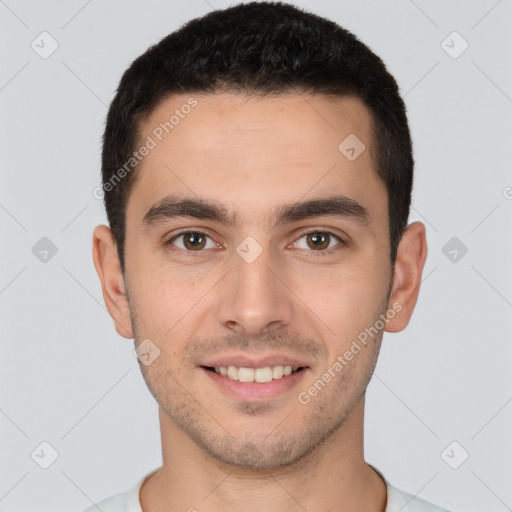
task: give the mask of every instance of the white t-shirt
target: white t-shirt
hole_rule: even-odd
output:
[[[372,466],[379,474],[386,483],[387,489],[387,504],[384,512],[448,512],[448,511],[428,502],[403,491],[397,489],[389,484],[380,471],[377,470]],[[152,471],[142,478],[137,483],[132,489],[127,492],[115,495],[96,504],[83,512],[97,512],[99,508],[103,512],[143,512],[139,498],[139,492],[144,481],[158,469]]]

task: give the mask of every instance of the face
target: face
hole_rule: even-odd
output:
[[[344,426],[361,403],[377,357],[384,325],[402,306],[390,306],[391,275],[387,191],[375,170],[375,149],[370,133],[371,116],[362,102],[353,97],[337,98],[289,94],[275,98],[258,99],[226,94],[195,95],[192,109],[190,95],[174,96],[161,103],[140,126],[141,140],[156,142],[139,165],[138,178],[128,200],[126,212],[126,292],[129,302],[129,332],[154,361],[140,365],[148,386],[164,414],[167,424],[218,461],[249,467],[278,467],[300,460]],[[161,127],[177,110],[182,113],[167,134]]]

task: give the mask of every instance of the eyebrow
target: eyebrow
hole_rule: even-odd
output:
[[[234,227],[237,225],[237,217],[234,213],[230,213],[223,204],[210,200],[182,197],[174,195],[168,195],[151,207],[141,220],[145,230],[157,225],[170,219],[183,217],[215,221]],[[279,225],[322,216],[331,216],[347,218],[365,226],[370,225],[370,216],[368,210],[356,201],[344,195],[335,195],[324,198],[320,198],[281,206],[274,212],[273,219],[275,219],[274,227]]]

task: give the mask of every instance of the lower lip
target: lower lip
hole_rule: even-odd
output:
[[[303,378],[308,368],[304,368],[287,376],[265,383],[249,382],[251,383],[236,381],[204,368],[201,368],[223,391],[237,398],[244,400],[253,400],[273,398],[289,390],[298,384]]]

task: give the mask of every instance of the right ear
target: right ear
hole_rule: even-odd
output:
[[[93,255],[94,265],[100,279],[101,283],[104,301],[109,312],[114,321],[115,327],[118,334],[125,338],[129,339],[134,337],[130,313],[130,309],[123,275],[121,269],[117,248],[110,228],[105,225],[99,225],[94,229],[93,236]]]

